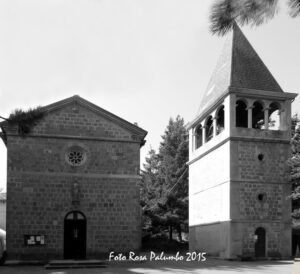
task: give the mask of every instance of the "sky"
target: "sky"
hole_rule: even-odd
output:
[[[212,35],[209,31],[209,9],[213,0],[44,0],[0,0],[0,116],[6,117],[16,108],[26,109],[49,104],[76,94],[113,113],[147,130],[146,144],[141,150],[141,161],[143,162],[150,148],[157,149],[170,118],[179,115],[187,122],[195,118],[199,106],[201,95],[205,90],[226,38]],[[300,18],[289,18],[286,9],[282,7],[277,16],[270,22],[257,28],[242,27],[243,32],[285,92],[299,93],[300,88],[299,74],[300,70],[299,39]],[[6,188],[6,147],[0,141],[0,188]],[[300,98],[297,97],[293,105],[293,113],[300,112]]]

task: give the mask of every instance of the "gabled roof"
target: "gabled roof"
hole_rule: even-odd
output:
[[[147,131],[146,131],[139,127],[134,124],[131,123],[98,106],[84,99],[78,95],[74,95],[74,96],[67,98],[49,105],[43,107],[42,109],[46,112],[51,112],[62,108],[66,106],[67,105],[72,104],[75,102],[82,106],[87,108],[97,114],[102,116],[111,121],[116,123],[117,124],[138,135],[143,138],[147,135]]]
[[[233,30],[229,33],[221,55],[206,90],[202,95],[200,99],[200,104],[197,115],[200,115],[219,100],[224,95],[228,92],[228,88],[241,88],[277,92],[284,92],[281,88],[270,72],[251,45],[240,29],[237,24],[234,24]]]
[[[63,108],[69,105],[76,103],[82,106],[114,123],[126,129],[130,132],[140,137],[141,140],[143,140],[147,134],[147,131],[144,130],[136,125],[129,122],[109,112],[90,102],[77,95],[74,95],[74,96],[67,98],[49,105],[42,107],[42,111],[46,112],[52,112]],[[5,138],[5,132],[0,134],[0,137],[5,141],[3,138]],[[7,124],[7,121],[5,121],[0,123],[0,126],[3,125]],[[141,144],[144,145],[143,141]]]

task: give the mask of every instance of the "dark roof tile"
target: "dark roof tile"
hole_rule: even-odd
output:
[[[200,99],[200,105],[198,111],[198,115],[205,112],[210,107],[218,101],[222,96],[226,94],[229,87],[245,88],[249,89],[279,92],[284,92],[251,45],[240,29],[237,24],[235,24],[225,43],[223,50],[206,90],[202,95]]]

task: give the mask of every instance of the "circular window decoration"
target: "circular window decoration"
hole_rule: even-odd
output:
[[[70,165],[75,166],[81,166],[86,160],[86,154],[84,150],[80,147],[76,147],[78,146],[69,148],[65,156],[66,160]]]

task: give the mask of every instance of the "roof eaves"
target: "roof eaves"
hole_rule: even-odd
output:
[[[193,127],[207,116],[211,113],[210,112],[218,106],[230,92],[229,86],[222,95],[221,97],[217,98],[216,99],[210,106],[203,110],[204,111],[199,112],[199,116],[198,114],[195,119],[194,119],[186,125],[186,129],[188,130]]]

